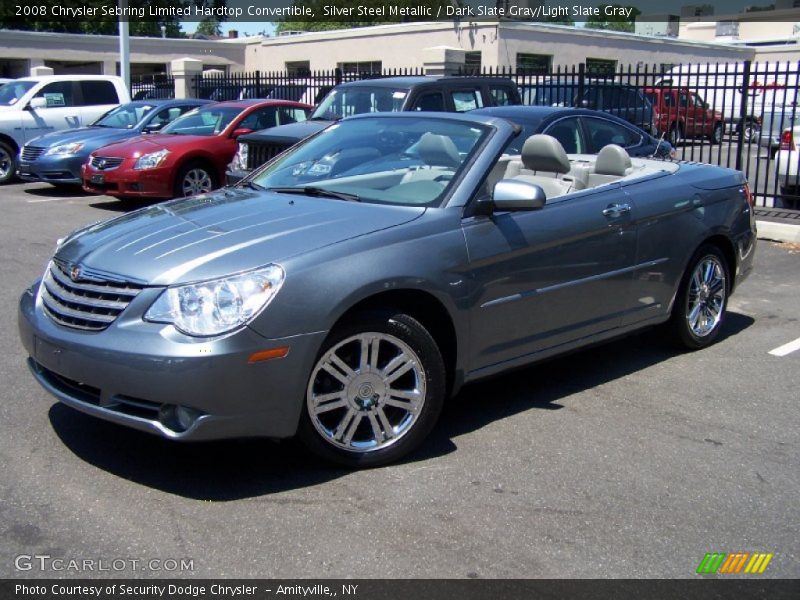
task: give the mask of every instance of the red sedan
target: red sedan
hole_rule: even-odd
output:
[[[220,186],[224,180],[225,169],[237,150],[237,137],[256,130],[305,120],[312,106],[295,102],[280,100],[244,100],[215,103],[189,112],[174,121],[157,134],[150,134],[103,147],[92,153],[81,171],[83,187],[86,191],[119,197],[162,198],[189,196],[209,191]]]

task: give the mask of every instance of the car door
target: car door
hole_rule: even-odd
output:
[[[478,369],[558,346],[617,327],[624,312],[636,304],[632,281],[632,269],[635,258],[636,238],[631,202],[616,183],[597,189],[586,190],[549,201],[541,210],[518,212],[497,212],[491,216],[475,216],[464,219],[462,226],[470,258],[469,275],[475,287],[471,311],[471,369]]]
[[[690,103],[689,92],[684,90],[679,92],[678,96],[678,107],[679,113],[683,116],[684,126],[684,132],[687,137],[694,137],[696,134],[696,124],[693,103]]]
[[[82,125],[80,111],[76,101],[74,82],[70,81],[53,81],[42,86],[32,98],[45,98],[47,105],[41,108],[28,107],[21,116],[21,123],[25,142],[50,132],[79,127]]]

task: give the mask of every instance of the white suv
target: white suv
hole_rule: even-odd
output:
[[[117,104],[130,102],[130,94],[120,77],[89,75],[58,75],[20,78],[0,86],[0,183],[4,183],[14,178],[18,153],[25,143],[41,135],[59,130],[87,126]]]

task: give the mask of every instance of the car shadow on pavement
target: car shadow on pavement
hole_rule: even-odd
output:
[[[88,205],[93,208],[115,212],[130,212],[154,203],[154,201],[149,199],[127,199],[121,200],[113,197],[101,196],[97,201]]]
[[[71,199],[83,197],[88,197],[94,195],[83,190],[80,185],[74,185],[54,186],[46,184],[42,187],[26,187],[23,193],[42,198],[60,198]]]
[[[80,459],[122,478],[169,493],[198,500],[231,501],[312,486],[346,475],[350,471],[325,465],[310,456],[293,440],[276,443],[266,440],[240,440],[198,443],[176,443],[85,415],[57,402],[50,408],[49,417],[54,431],[65,445]],[[440,422],[421,448],[403,461],[407,463],[433,459],[457,450],[455,439],[495,421],[532,409],[558,410],[562,399],[654,365],[681,353],[665,343],[658,331],[653,330],[468,385],[447,403]],[[729,311],[718,342],[739,333],[755,323],[751,317]]]

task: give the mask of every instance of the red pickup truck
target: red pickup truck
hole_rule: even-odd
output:
[[[667,140],[674,146],[680,141],[686,138],[706,137],[714,144],[720,143],[722,139],[724,130],[723,115],[709,106],[699,94],[684,88],[659,87],[657,88],[644,88],[644,94],[650,101],[653,107],[654,119],[659,135],[665,135]]]

